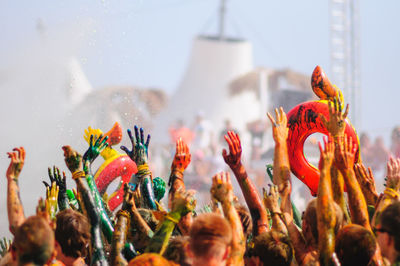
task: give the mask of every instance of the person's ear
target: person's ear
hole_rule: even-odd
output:
[[[190,244],[188,244],[184,246],[185,251],[188,256],[188,257],[193,258],[194,258],[194,255],[191,249]]]
[[[225,250],[225,252],[223,256],[223,260],[227,260],[229,257],[231,249],[232,248],[228,245]]]

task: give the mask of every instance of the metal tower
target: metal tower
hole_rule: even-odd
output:
[[[359,112],[361,100],[359,60],[359,27],[358,22],[359,18],[358,9],[358,0],[330,0],[330,57],[332,82],[338,86],[342,91],[346,102],[350,104],[350,117],[354,125],[359,126],[360,122]]]

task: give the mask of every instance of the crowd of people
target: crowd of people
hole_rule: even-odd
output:
[[[287,118],[283,108],[275,110],[275,116],[268,114],[275,143],[272,172],[272,182],[259,196],[258,187],[249,176],[242,159],[242,147],[239,135],[229,129],[223,137],[230,149],[222,149],[222,159],[230,169],[209,177],[209,190],[210,203],[196,206],[196,192],[191,186],[194,182],[185,172],[191,161],[191,153],[185,140],[177,135],[175,154],[172,158],[168,187],[167,204],[162,203],[164,192],[154,181],[148,154],[150,136],[145,137],[144,130],[135,126],[134,133],[127,131],[133,148],[120,147],[137,165],[137,172],[129,183],[124,184],[123,205],[113,213],[109,210],[106,199],[98,192],[91,168],[92,164],[103,150],[110,149],[108,138],[101,135],[91,135],[89,148],[82,154],[67,145],[62,147],[69,174],[65,174],[57,168],[49,169],[50,183],[46,183],[46,196],[38,201],[36,216],[25,217],[18,186],[25,161],[25,151],[23,147],[14,148],[8,155],[11,160],[7,173],[7,207],[10,233],[14,236],[12,241],[1,241],[1,265],[228,265],[396,265],[400,263],[400,159],[390,158],[386,165],[385,189],[381,194],[377,192],[371,168],[366,168],[363,156],[356,160],[356,154],[364,148],[345,134],[345,120],[348,112],[342,112],[340,105],[329,103],[329,117],[324,123],[330,134],[319,145],[320,152],[319,169],[320,175],[317,197],[309,201],[302,215],[297,211],[293,198],[287,140],[288,136]],[[241,204],[233,190],[233,184],[238,184],[245,204]],[[73,188],[67,188],[66,178],[72,178],[77,185]]]

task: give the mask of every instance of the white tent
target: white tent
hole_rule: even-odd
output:
[[[192,124],[196,115],[200,110],[203,113],[205,118],[211,121],[216,131],[222,129],[224,119],[230,119],[235,127],[242,131],[245,127],[246,123],[254,120],[260,118],[260,105],[256,95],[250,92],[245,92],[237,96],[231,96],[229,90],[229,83],[234,79],[252,70],[253,64],[252,45],[248,42],[244,40],[234,39],[222,39],[201,36],[194,40],[191,54],[187,68],[180,85],[176,91],[172,96],[167,108],[160,114],[155,122],[155,128],[152,132],[157,140],[164,142],[168,141],[168,136],[167,131],[169,126],[181,118],[187,125]]]

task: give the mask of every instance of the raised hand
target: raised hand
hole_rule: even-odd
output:
[[[63,146],[62,148],[64,152],[64,159],[67,166],[71,173],[73,173],[77,171],[83,171],[82,156],[70,146]]]
[[[124,186],[124,197],[122,207],[121,209],[124,210],[128,211],[132,211],[132,212],[136,210],[135,198],[134,191],[133,191],[128,183],[125,183]]]
[[[231,181],[229,172],[223,172],[216,174],[212,179],[211,195],[214,199],[222,203],[227,202],[232,203],[234,198],[233,187]]]
[[[349,105],[347,103],[346,108],[344,114],[342,111],[342,105],[340,101],[340,95],[333,99],[333,107],[332,105],[332,101],[328,101],[329,113],[329,121],[322,115],[320,116],[322,121],[322,122],[327,129],[333,137],[343,136],[344,134],[345,129],[346,125],[345,120],[348,114],[349,109]]]
[[[367,170],[363,164],[359,163],[354,165],[354,169],[357,180],[360,185],[367,202],[367,204],[371,205],[375,205],[376,202],[378,198],[378,193],[376,192],[376,188],[374,178],[372,171],[370,167],[368,167],[368,172]]]
[[[46,189],[46,202],[48,206],[48,209],[50,217],[53,221],[56,217],[54,216],[56,216],[58,201],[59,188],[56,183],[55,180],[53,183],[52,181],[51,187],[47,186]]]
[[[52,222],[52,221],[50,217],[50,206],[49,206],[47,201],[42,198],[40,198],[38,202],[38,204],[36,208],[36,215],[41,217],[47,221],[50,225]]]
[[[90,164],[98,157],[102,150],[108,146],[107,139],[108,141],[108,136],[104,137],[104,139],[102,135],[101,134],[98,138],[94,139],[95,137],[96,136],[92,135],[90,137],[89,147],[87,151],[85,153],[83,157],[84,164],[86,164],[86,162],[89,162]]]
[[[239,135],[232,131],[228,131],[226,135],[224,137],[229,147],[229,155],[226,150],[227,149],[223,149],[222,155],[226,164],[232,169],[238,168],[241,164],[241,157],[242,149],[240,140]]]
[[[0,240],[0,256],[3,257],[5,256],[10,249],[12,242],[13,241],[6,239],[4,236],[3,239]]]
[[[387,164],[387,172],[386,183],[386,187],[393,189],[396,191],[399,191],[400,187],[400,158],[395,159],[392,157],[391,157]]]
[[[126,153],[138,166],[141,165],[146,164],[148,160],[148,148],[150,140],[150,135],[147,135],[146,143],[145,141],[143,128],[140,128],[140,136],[139,134],[139,130],[137,126],[135,124],[134,128],[135,132],[135,138],[133,138],[131,130],[129,128],[127,131],[129,137],[132,145],[132,150],[130,150],[125,146],[121,146],[121,149],[126,152]]]
[[[277,108],[275,109],[276,117],[276,121],[274,118],[270,113],[266,113],[271,122],[273,127],[273,137],[276,143],[279,143],[286,142],[288,136],[287,117],[282,107],[280,107],[278,112]]]
[[[271,213],[281,213],[281,210],[279,204],[279,198],[280,196],[278,188],[276,185],[272,185],[268,184],[270,188],[269,193],[267,193],[267,191],[264,187],[263,189],[264,203],[268,210],[270,210]]]
[[[343,136],[339,138],[337,143],[335,143],[335,164],[337,168],[341,171],[350,170],[348,169],[353,169],[354,164],[355,160],[355,156],[357,149],[357,145],[353,142],[352,138],[346,135]]]
[[[53,171],[49,166],[48,171],[48,173],[50,180],[51,185],[54,181],[55,182],[59,189],[58,200],[59,211],[69,208],[68,197],[66,193],[67,189],[66,184],[66,175],[64,171],[62,172],[62,176],[61,176],[59,168],[55,166],[53,166]],[[42,181],[46,187],[50,187],[50,186],[46,181]]]
[[[20,173],[24,165],[25,155],[25,151],[23,147],[18,147],[20,148],[15,148],[14,147],[13,152],[8,152],[7,154],[10,159],[11,157],[11,161],[7,170],[6,175],[6,176],[8,180],[13,179],[17,181]]]
[[[185,215],[190,212],[193,211],[196,205],[196,201],[194,197],[195,191],[193,190],[184,191],[182,189],[175,191],[175,196],[172,202],[171,212],[177,212],[181,214],[182,216]]]
[[[187,168],[191,161],[191,155],[189,151],[189,149],[187,145],[182,139],[183,138],[179,138],[176,142],[176,151],[171,167],[172,170],[177,170],[181,172],[182,172]]]
[[[334,157],[335,153],[334,143],[332,138],[333,137],[329,136],[327,141],[325,137],[323,139],[325,150],[322,146],[320,142],[319,143],[320,155],[319,168],[322,172],[322,169],[326,169],[330,171],[330,168],[333,162]]]

